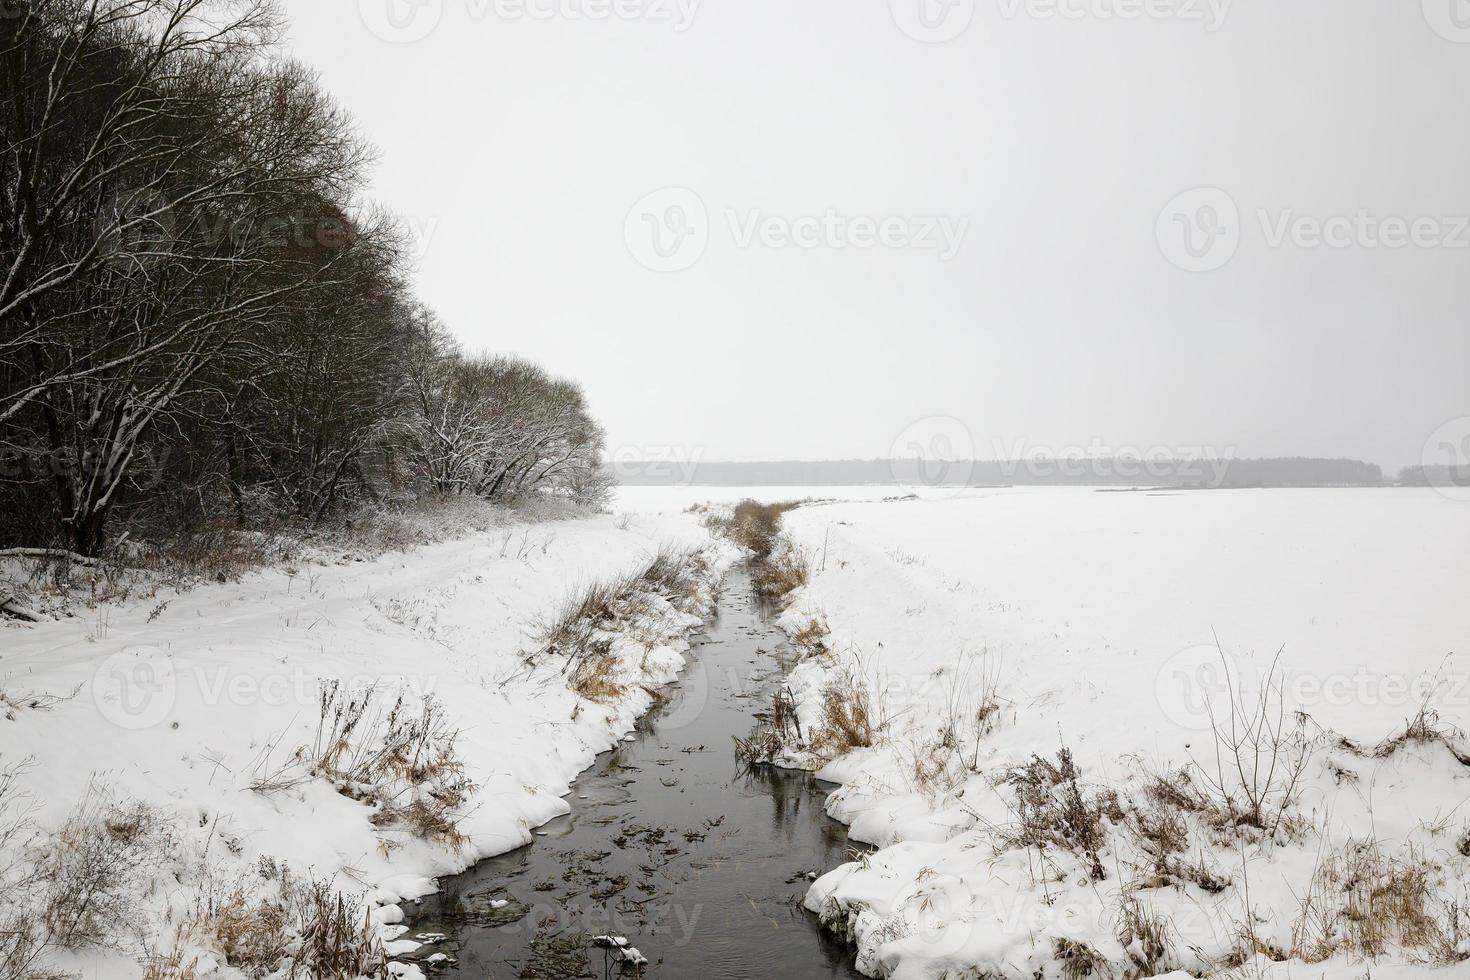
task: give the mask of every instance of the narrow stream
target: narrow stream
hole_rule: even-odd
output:
[[[827,789],[809,774],[740,767],[734,758],[732,736],[745,736],[784,673],[785,637],[754,595],[748,570],[739,566],[727,575],[716,616],[692,643],[689,669],[631,739],[603,756],[579,778],[569,798],[573,812],[538,830],[536,842],[441,883],[444,889],[412,911],[406,938],[444,936],[417,955],[447,954],[452,960],[433,965],[431,976],[557,980],[604,977],[604,953],[588,946],[593,935],[623,935],[651,961],[643,976],[679,978],[857,978],[848,948],[826,935],[799,904],[812,875],[846,860],[847,831],[823,812]]]

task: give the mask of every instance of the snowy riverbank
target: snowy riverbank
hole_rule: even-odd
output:
[[[121,811],[137,804],[167,845],[155,848],[130,826],[124,843],[138,851],[125,894],[114,896],[103,942],[81,952],[47,950],[43,961],[88,977],[135,977],[179,940],[199,977],[229,976],[217,939],[190,926],[235,898],[274,888],[281,867],[361,900],[384,938],[397,938],[395,903],[432,889],[432,879],[529,842],[534,827],[565,811],[568,783],[633,727],[653,696],[643,687],[669,682],[684,665],[685,635],[699,624],[732,553],[686,516],[605,518],[510,526],[382,558],[255,573],[240,581],[98,610],[68,620],[0,630],[0,688],[6,697],[0,765],[12,772],[9,816],[38,831],[28,852],[34,857],[70,818],[79,829],[100,818],[107,836]],[[697,593],[671,602],[649,586],[627,631],[611,639],[607,666],[618,691],[590,700],[574,694],[559,659],[526,660],[573,591],[647,565],[663,544],[706,552]],[[452,760],[427,777],[419,758],[378,768],[405,774],[390,800],[349,782],[396,724],[424,755],[453,746]],[[424,840],[423,806],[453,797],[453,829]],[[8,840],[6,858],[20,856],[24,833]],[[343,708],[357,727],[342,732]]]
[[[1460,506],[1429,491],[1257,491],[1169,494],[1021,490],[966,492],[962,499],[820,505],[788,513],[785,527],[809,558],[813,578],[785,617],[792,632],[823,622],[829,652],[798,666],[791,680],[805,734],[823,729],[834,691],[865,693],[875,744],[838,757],[820,775],[842,784],[828,810],[880,851],[820,878],[806,903],[856,942],[865,973],[906,978],[984,975],[1023,977],[1064,968],[1078,975],[1146,976],[1177,968],[1216,975],[1282,958],[1273,975],[1341,978],[1404,972],[1407,964],[1446,965],[1470,954],[1470,772],[1463,730],[1470,722],[1463,646],[1470,532]]]

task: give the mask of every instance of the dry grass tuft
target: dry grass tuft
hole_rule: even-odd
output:
[[[176,848],[172,827],[159,811],[138,801],[114,801],[106,791],[92,787],[80,806],[55,834],[43,840],[33,851],[34,874],[43,891],[38,920],[49,945],[70,949],[109,945],[114,939],[119,923],[131,919],[136,902]]]
[[[263,893],[258,889],[239,888],[205,906],[194,926],[194,933],[205,937],[224,954],[229,964],[255,978],[273,977],[294,978],[378,976],[386,969],[386,956],[365,908],[357,900],[337,894],[327,882],[298,877],[285,868],[265,862],[261,869],[269,884]]]
[[[198,963],[197,958],[187,957],[180,951],[150,957],[145,965],[141,980],[196,980]]]
[[[606,704],[615,702],[625,694],[625,686],[618,680],[620,661],[608,651],[593,649],[575,661],[569,676],[569,686],[581,697],[590,701]]]
[[[782,518],[784,514],[800,506],[799,502],[791,501],[765,504],[749,498],[738,503],[730,513],[709,512],[704,519],[704,525],[713,532],[725,536],[753,553],[758,562],[769,558],[776,546]]]
[[[776,552],[757,562],[753,575],[754,588],[762,598],[772,602],[782,602],[810,581],[810,566],[805,554],[792,543],[783,538]]]
[[[0,980],[62,980],[70,975],[48,966],[51,951],[97,948],[129,950],[146,937],[136,912],[176,853],[175,829],[160,811],[139,802],[114,799],[108,790],[92,784],[78,807],[57,831],[42,836],[31,821],[29,797],[18,789],[17,778],[29,768],[24,764],[0,770],[0,855],[9,858],[0,868]]]
[[[1343,953],[1358,957],[1378,958],[1396,949],[1415,953],[1435,964],[1458,963],[1470,955],[1466,945],[1467,917],[1458,904],[1441,902],[1436,893],[1443,881],[1441,871],[1412,848],[1403,856],[1388,855],[1377,840],[1351,840],[1343,849],[1320,860],[1302,902],[1292,931],[1293,955],[1315,964]]]
[[[667,544],[662,546],[639,577],[639,581],[651,591],[669,601],[683,611],[692,611],[691,605],[699,596],[710,571],[708,559],[700,550],[682,550]]]
[[[828,642],[830,635],[830,630],[823,619],[813,617],[801,628],[790,634],[792,644],[798,652],[802,660],[829,656],[831,652]]]
[[[1132,975],[1136,977],[1151,977],[1168,972],[1168,965],[1174,954],[1175,945],[1169,920],[1160,912],[1146,906],[1135,896],[1124,897],[1119,918],[1119,929],[1117,938],[1126,951],[1134,967]]]
[[[1438,712],[1425,702],[1413,717],[1407,721],[1403,730],[1387,738],[1372,750],[1372,757],[1382,759],[1390,757],[1408,745],[1443,744],[1459,757],[1460,753],[1456,743],[1465,738],[1465,732],[1442,720]]]
[[[1123,823],[1146,860],[1147,878],[1133,883],[1136,888],[1160,888],[1191,882],[1210,894],[1217,894],[1229,887],[1230,881],[1210,865],[1203,845],[1192,862],[1184,858],[1190,847],[1192,821],[1199,820],[1218,836],[1234,830],[1225,814],[1215,809],[1208,798],[1195,783],[1189,770],[1182,769],[1166,774],[1148,773],[1140,798],[1127,800]]]
[[[282,767],[270,770],[263,759],[250,786],[254,791],[266,794],[283,791],[315,777],[328,781],[343,795],[374,807],[372,822],[382,831],[397,830],[459,850],[467,841],[457,828],[465,807],[478,787],[467,775],[457,749],[458,731],[449,727],[440,702],[429,696],[413,706],[400,695],[385,712],[374,688],[351,690],[334,679],[325,683],[319,697],[319,723],[314,743],[297,749]]]
[[[1062,937],[1053,940],[1053,958],[1059,963],[1063,977],[1067,980],[1084,980],[1089,977],[1103,978],[1111,975],[1111,969],[1104,956],[1089,944]]]
[[[811,751],[828,758],[835,758],[859,748],[871,747],[876,742],[876,728],[871,695],[866,681],[848,669],[830,682],[823,690],[821,724],[812,735]]]
[[[573,593],[553,620],[541,629],[538,652],[529,659],[532,664],[546,657],[564,658],[563,671],[571,688],[586,700],[607,703],[620,699],[628,689],[621,679],[621,664],[612,651],[617,637],[644,628],[657,613],[657,600],[663,598],[682,612],[694,612],[700,603],[710,571],[707,556],[696,550],[684,550],[664,545],[643,569],[591,584]]]
[[[757,715],[757,722],[749,738],[745,739],[735,738],[737,759],[746,765],[770,764],[784,752],[788,746],[801,747],[804,743],[794,695],[789,688],[783,688],[773,693],[771,710]]]
[[[1047,847],[1057,847],[1083,858],[1094,881],[1102,881],[1106,876],[1100,856],[1105,840],[1102,820],[1105,807],[1110,809],[1116,807],[1115,797],[1111,802],[1100,794],[1089,800],[1082,790],[1070,750],[1064,747],[1058,753],[1056,763],[1035,755],[1029,763],[1012,768],[1004,779],[1016,792],[1019,824],[1010,841],[1013,846],[1034,847],[1043,854]]]

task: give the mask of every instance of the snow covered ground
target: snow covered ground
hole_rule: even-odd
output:
[[[51,831],[96,800],[139,800],[165,817],[170,849],[124,911],[119,951],[51,959],[85,977],[137,977],[139,950],[279,864],[363,898],[394,952],[413,952],[396,907],[479,858],[526,844],[537,825],[564,811],[567,785],[649,707],[642,685],[674,678],[699,615],[663,603],[614,647],[628,694],[605,704],[576,697],[560,669],[528,668],[522,656],[571,591],[645,563],[663,542],[714,549],[710,580],[734,558],[683,511],[693,502],[810,497],[845,500],[794,510],[784,523],[812,570],[784,619],[794,633],[820,621],[827,635],[789,679],[806,735],[830,726],[830,691],[865,692],[874,744],[824,759],[795,748],[786,760],[841,784],[828,809],[878,850],[817,880],[807,904],[855,942],[864,972],[901,977],[1146,977],[1180,969],[1253,980],[1363,977],[1365,949],[1377,953],[1373,977],[1416,980],[1463,975],[1445,962],[1470,951],[1470,756],[1463,597],[1470,592],[1470,512],[1430,490],[1321,490],[1137,493],[1060,489],[942,491],[897,501],[891,488],[624,489],[616,517],[518,525],[368,561],[308,564],[0,634],[0,774],[15,767],[36,827]],[[320,743],[322,691],[332,680],[373,703],[367,722],[437,699],[475,791],[459,812],[464,847],[424,839],[378,813],[350,787],[303,776],[295,751]],[[224,977],[194,936],[197,977]]]
[[[685,635],[701,622],[719,572],[734,555],[689,518],[644,516],[522,524],[381,558],[253,573],[241,581],[89,612],[72,620],[0,628],[0,768],[20,768],[12,787],[29,796],[33,825],[54,832],[86,799],[137,800],[162,812],[172,845],[118,930],[120,953],[55,961],[86,976],[138,976],[138,950],[167,943],[165,932],[197,910],[203,895],[216,897],[255,880],[258,868],[283,865],[366,899],[387,938],[397,938],[395,903],[433,889],[431,879],[530,842],[535,827],[568,809],[562,798],[574,777],[628,732],[652,700],[642,685],[669,682],[684,665]],[[385,720],[400,700],[399,717],[415,718],[427,697],[438,700],[443,731],[455,731],[463,775],[478,787],[459,810],[463,847],[423,840],[379,816],[352,789],[303,775],[295,750],[322,742],[322,693],[336,680],[341,704],[350,697],[371,700],[348,754],[371,750],[369,727]],[[665,543],[710,550],[705,595],[681,611],[662,599],[613,649],[627,694],[603,703],[578,698],[557,666],[528,667],[522,657],[573,590],[642,565]],[[210,976],[207,952],[196,973]]]
[[[831,654],[803,662],[791,679],[807,734],[822,725],[825,693],[850,672],[867,691],[881,729],[874,744],[828,763],[821,775],[841,783],[828,810],[881,850],[818,880],[807,903],[853,937],[865,972],[909,978],[971,975],[971,967],[1019,978],[1064,962],[1121,975],[1218,970],[1260,953],[1297,959],[1295,976],[1361,977],[1352,954],[1379,948],[1386,963],[1442,962],[1470,952],[1466,901],[1470,894],[1470,768],[1462,730],[1470,726],[1465,604],[1470,588],[1470,510],[1429,490],[1281,490],[1163,493],[1022,489],[966,492],[956,498],[807,507],[787,515],[786,528],[809,558],[813,578],[786,616],[792,630],[825,620]],[[1415,738],[1387,743],[1428,705]],[[1075,781],[1058,754],[1065,747],[1075,761]]]

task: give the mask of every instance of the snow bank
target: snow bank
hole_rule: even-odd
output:
[[[877,744],[830,761],[820,775],[842,784],[827,808],[879,851],[820,878],[806,903],[859,945],[859,967],[871,976],[939,977],[975,967],[1016,977],[1099,961],[1125,975],[1217,970],[1257,951],[1326,961],[1309,975],[1359,976],[1328,954],[1358,942],[1359,920],[1388,921],[1380,895],[1359,894],[1364,879],[1393,890],[1417,881],[1440,931],[1470,926],[1462,906],[1470,876],[1470,756],[1456,730],[1470,727],[1470,692],[1463,662],[1464,598],[1470,591],[1470,521],[1462,507],[1430,491],[1370,490],[1136,493],[1027,489],[964,493],[959,499],[821,505],[787,514],[785,527],[810,557],[814,580],[785,616],[792,631],[825,621],[831,654],[803,662],[791,678],[806,733],[822,725],[823,692],[846,670],[864,679],[882,728]],[[1264,829],[1235,827],[1235,816],[1200,803],[1216,780],[1234,791],[1233,757],[1219,763],[1215,721],[1228,731],[1232,702],[1249,708],[1266,696],[1271,727],[1300,752],[1301,776],[1269,795]],[[1383,951],[1390,963],[1470,953],[1464,935],[1444,935],[1439,953],[1404,948],[1394,920]],[[1100,829],[1096,861],[1076,833],[1063,815],[1072,786]],[[1422,710],[1424,738],[1383,744]],[[1057,775],[1065,745],[1079,770],[1075,781]],[[1191,790],[1183,805],[1169,800],[1159,780]]]
[[[652,699],[640,685],[670,682],[684,665],[685,635],[701,623],[720,572],[734,556],[689,518],[669,515],[628,521],[603,518],[505,528],[370,561],[354,560],[253,574],[239,583],[170,594],[60,622],[0,629],[0,684],[11,706],[0,722],[0,765],[30,761],[19,780],[35,801],[34,822],[45,830],[59,826],[94,784],[161,809],[176,827],[178,861],[136,915],[153,929],[191,909],[203,876],[216,883],[250,876],[265,862],[330,880],[339,891],[363,896],[385,938],[397,939],[400,904],[433,890],[433,879],[531,842],[533,828],[569,810],[563,798],[577,775],[631,730]],[[373,822],[374,810],[319,779],[270,778],[300,765],[292,754],[319,739],[322,687],[330,680],[374,700],[379,716],[401,701],[407,712],[432,697],[454,730],[465,777],[478,786],[458,825],[467,842],[458,851]],[[558,664],[527,664],[534,637],[574,589],[645,564],[664,543],[707,549],[711,562],[703,593],[682,609],[656,598],[635,634],[614,644],[628,693],[604,705],[575,696]],[[138,965],[118,957],[102,975],[137,976]]]

